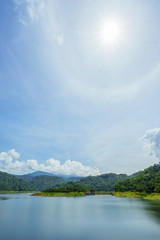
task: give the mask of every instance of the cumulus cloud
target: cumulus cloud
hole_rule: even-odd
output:
[[[143,144],[144,148],[147,150],[148,154],[154,156],[159,159],[160,162],[160,128],[153,128],[155,129],[150,129],[145,132],[144,136],[140,139]]]
[[[7,152],[1,152],[0,155],[0,170],[5,171],[14,172],[16,170],[20,170],[24,167],[24,163],[18,160],[15,159],[19,159],[20,155],[19,153],[14,150],[16,149],[12,149]]]
[[[44,164],[39,164],[37,160],[33,159],[31,159],[24,161],[17,160],[20,156],[20,154],[13,149],[7,152],[1,152],[0,155],[0,169],[1,171],[5,171],[11,173],[16,173],[20,174],[23,172],[40,171],[44,171],[52,173],[56,175],[62,175],[83,176],[90,176],[99,175],[100,173],[99,169],[88,166],[83,165],[81,162],[77,161],[66,160],[63,164],[58,160],[56,160],[53,158],[48,159]]]

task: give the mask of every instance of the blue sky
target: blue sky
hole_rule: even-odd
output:
[[[143,169],[159,161],[160,135],[160,113],[159,109],[160,95],[160,30],[159,26],[160,18],[160,1],[156,0],[113,1],[93,0],[14,0],[16,1],[2,0],[0,4],[0,103],[0,169],[4,171],[20,173],[38,170],[44,170],[59,173],[81,175],[94,175],[105,172],[130,173]],[[77,169],[82,169],[79,173]]]

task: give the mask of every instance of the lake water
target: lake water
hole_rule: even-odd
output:
[[[102,195],[82,197],[31,197],[30,194],[0,194],[0,240],[27,240],[31,239],[38,240],[83,240],[81,239],[91,240],[160,240],[160,204],[156,204],[155,202],[136,199],[120,198],[107,195]]]

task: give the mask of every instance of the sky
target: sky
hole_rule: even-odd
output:
[[[160,156],[160,60],[160,0],[154,0],[66,0],[0,0],[0,170],[10,173],[22,174],[39,170],[60,174],[80,176],[96,175],[110,172],[130,174],[148,167],[159,162]]]

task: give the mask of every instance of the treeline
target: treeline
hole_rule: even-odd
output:
[[[0,172],[0,191],[35,191],[36,189],[36,187],[22,179],[16,177],[4,172]]]
[[[96,191],[105,191],[109,192],[114,190],[114,188],[115,184],[119,182],[129,178],[134,177],[134,175],[129,176],[125,174],[120,174],[108,173],[110,174],[105,174],[97,176],[91,176],[83,178],[80,180],[80,184],[84,185],[85,186],[90,189],[94,189]],[[136,175],[138,174],[137,172]]]
[[[56,193],[62,192],[61,193],[79,192],[94,192],[88,189],[84,186],[79,184],[74,184],[72,185],[65,185],[67,186],[63,185],[65,186],[56,187],[44,190],[43,192],[48,193],[52,192],[53,193],[57,192]]]
[[[120,182],[116,184],[114,190],[117,192],[126,192],[128,191],[133,192],[137,192],[156,193],[160,193],[160,164],[155,164],[155,165],[150,167],[146,169],[137,176],[133,178]]]
[[[35,186],[36,190],[41,191],[45,189],[50,188],[54,186],[56,186],[64,183],[65,182],[63,178],[56,176],[49,176],[45,175],[43,176],[37,176],[33,178],[30,182],[31,184]]]
[[[57,176],[46,176],[48,175],[41,176],[37,176],[33,177],[24,175],[24,180],[22,175],[22,177],[17,177],[10,174],[4,172],[0,172],[0,191],[41,191],[48,188],[59,185],[65,182],[66,181],[62,178]]]
[[[114,188],[115,184],[126,179],[133,177],[135,175],[128,176],[125,174],[115,174],[113,173],[96,176],[85,177],[83,178],[77,177],[67,178],[56,176],[49,176],[47,172],[45,176],[43,171],[43,175],[38,175],[37,177],[37,174],[41,174],[41,172],[36,172],[31,174],[27,174],[19,176],[13,176],[13,175],[2,172],[0,172],[0,190],[3,191],[44,191],[42,190],[58,187],[66,187],[70,185],[73,185],[75,182],[86,187],[87,189],[91,189],[94,191],[101,191],[110,192],[114,190]]]

